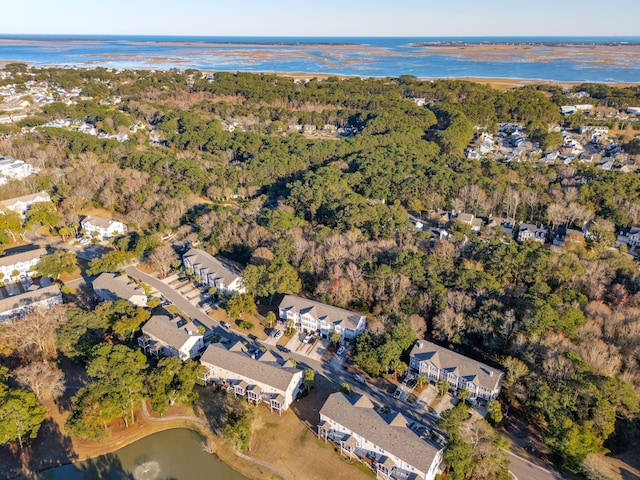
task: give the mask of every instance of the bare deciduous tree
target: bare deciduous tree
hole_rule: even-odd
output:
[[[64,374],[61,370],[53,368],[47,362],[34,362],[15,370],[16,380],[23,386],[30,389],[42,403],[48,400],[56,400],[63,394],[65,389]]]
[[[42,360],[49,358],[54,358],[56,353],[57,331],[60,326],[66,320],[66,308],[63,306],[56,306],[49,309],[38,309],[22,318],[5,323],[0,331],[0,340],[6,339],[7,341],[14,342],[18,352],[26,358]]]

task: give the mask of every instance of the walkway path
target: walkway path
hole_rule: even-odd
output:
[[[183,415],[177,415],[162,417],[160,418],[151,416],[148,410],[146,401],[142,400],[142,412],[145,419],[151,422],[166,422],[178,420],[192,422],[202,426],[209,430],[211,427],[207,421],[195,416]],[[289,477],[271,465],[265,462],[246,455],[238,451],[234,451],[234,454],[239,457],[256,465],[266,468],[284,480],[291,480]]]

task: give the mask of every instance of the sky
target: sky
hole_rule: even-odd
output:
[[[640,36],[640,0],[318,0],[110,0],[106,1],[78,0],[0,0],[0,34],[56,34],[250,36],[546,36]]]

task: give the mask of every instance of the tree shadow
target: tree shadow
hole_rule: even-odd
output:
[[[225,425],[230,414],[243,412],[244,405],[235,399],[234,395],[212,385],[204,387],[198,387],[199,398],[194,406],[194,411],[198,417],[202,418],[204,417],[214,431],[220,431]]]
[[[71,463],[78,458],[72,443],[71,438],[63,433],[56,422],[52,418],[48,418],[43,422],[38,435],[38,439],[31,449],[31,454],[28,461],[28,466],[31,471],[39,471],[61,465]]]
[[[78,473],[82,474],[81,478],[100,480],[134,480],[135,478],[133,474],[125,471],[119,458],[114,454],[108,454],[103,456],[80,463],[74,466]]]

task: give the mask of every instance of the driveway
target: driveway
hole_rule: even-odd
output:
[[[193,320],[198,322],[208,328],[212,330],[220,326],[219,322],[213,319],[202,310],[193,304],[174,289],[157,278],[140,271],[132,265],[125,268],[125,272],[130,276],[136,279],[144,282],[152,287],[162,294],[162,295]]]

